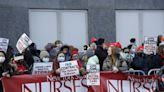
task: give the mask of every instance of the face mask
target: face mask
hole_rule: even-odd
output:
[[[73,60],[79,60],[79,56],[78,55],[74,55],[76,56],[73,56]]]
[[[42,61],[45,62],[49,62],[49,58],[43,58]]]
[[[56,59],[60,62],[64,62],[65,61],[65,57],[59,57]]]
[[[3,63],[5,61],[5,57],[2,57],[1,55],[0,59],[0,63]]]

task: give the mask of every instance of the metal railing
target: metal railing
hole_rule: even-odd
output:
[[[157,69],[153,69],[149,70],[148,75],[157,75],[159,73],[160,69],[161,68],[155,68]]]
[[[124,73],[126,73],[136,75],[140,76],[141,75],[145,76],[146,75],[144,71],[140,70],[127,70],[129,71],[124,71]]]

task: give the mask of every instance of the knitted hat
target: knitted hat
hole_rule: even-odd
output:
[[[42,59],[45,57],[49,57],[50,56],[48,52],[46,51],[41,51],[40,56],[41,60]]]
[[[73,54],[78,54],[78,50],[79,49],[75,48],[71,51],[71,56],[75,55]]]
[[[116,47],[120,48],[121,50],[122,48],[122,46],[120,42],[116,42]]]
[[[98,40],[94,37],[92,37],[91,40],[92,43],[97,41]]]
[[[102,45],[105,41],[105,39],[101,38],[99,38],[97,42],[97,45]]]

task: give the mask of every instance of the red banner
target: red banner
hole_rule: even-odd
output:
[[[100,77],[101,75],[100,82],[100,86],[87,86],[85,77],[79,77],[79,76],[60,78],[59,76],[47,75],[26,75],[14,76],[11,78],[3,78],[2,80],[4,88],[4,92],[154,92],[154,91],[156,88],[156,80],[154,76],[137,76],[120,73],[115,73],[101,72]]]

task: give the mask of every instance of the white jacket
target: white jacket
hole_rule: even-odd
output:
[[[97,56],[95,55],[91,57],[88,59],[87,65],[99,64],[99,60]]]

